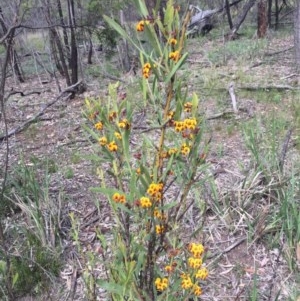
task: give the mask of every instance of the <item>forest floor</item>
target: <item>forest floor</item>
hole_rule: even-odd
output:
[[[299,77],[294,69],[293,56],[293,36],[286,33],[272,33],[267,39],[259,40],[255,38],[243,37],[235,41],[224,43],[222,37],[209,36],[188,40],[189,58],[182,76],[189,78],[189,89],[198,92],[203,114],[206,118],[207,134],[212,139],[207,160],[213,179],[204,185],[201,197],[206,203],[205,212],[193,207],[185,222],[186,235],[199,224],[203,225],[200,237],[209,253],[206,265],[211,272],[200,300],[300,300],[300,282],[299,277],[300,255],[297,248],[300,237],[288,238],[276,213],[281,210],[281,206],[274,196],[275,187],[281,189],[281,183],[293,179],[292,173],[300,170],[300,161],[297,117],[300,113],[299,96]],[[25,169],[34,166],[42,179],[46,170],[48,200],[59,219],[59,231],[65,233],[62,240],[64,264],[58,279],[54,277],[48,293],[43,296],[25,296],[18,300],[85,300],[85,288],[80,271],[85,263],[81,255],[99,247],[95,232],[99,227],[103,230],[113,226],[108,206],[100,204],[101,212],[97,208],[102,200],[89,189],[99,184],[95,166],[86,158],[92,151],[93,146],[82,126],[86,121],[82,114],[86,97],[105,97],[109,79],[89,79],[87,92],[70,100],[60,100],[46,110],[43,116],[24,130],[9,138],[9,173],[26,180]],[[6,103],[6,115],[9,130],[14,129],[36,113],[59,94],[53,81],[43,85],[40,79],[29,79],[23,84],[16,83],[10,78],[7,83],[7,91],[40,91],[40,94],[32,94],[24,97],[19,94],[12,95]],[[69,215],[72,211],[76,217],[80,230],[81,254],[77,251],[69,231],[71,227]],[[126,74],[120,89],[129,91],[127,97],[134,97],[138,76]],[[251,145],[256,147],[256,152],[266,155],[262,160],[270,171],[268,182],[258,167],[251,150]],[[7,228],[16,228],[19,223],[29,223],[21,218],[25,213],[8,214],[6,221]],[[274,155],[279,157],[284,152],[284,164],[281,174],[272,173],[271,162]],[[237,114],[232,113],[231,102],[227,87],[234,82],[239,109]],[[5,162],[6,145],[3,140],[0,144],[0,161]],[[299,202],[299,191],[295,189],[295,199]],[[300,234],[300,221],[299,216],[294,225],[298,225]],[[255,133],[254,143],[248,138]],[[100,290],[99,299],[106,300]],[[274,152],[269,151],[272,146],[276,148]],[[287,150],[283,149],[287,140]]]

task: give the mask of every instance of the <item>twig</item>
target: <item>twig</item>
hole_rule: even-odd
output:
[[[263,55],[267,56],[271,56],[279,54],[290,50],[294,48],[294,46],[287,48],[283,50],[278,51],[269,53],[268,52]]]
[[[36,121],[39,117],[43,115],[47,109],[58,101],[65,93],[69,93],[62,99],[65,101],[71,97],[76,87],[80,85],[82,82],[80,79],[80,81],[73,85],[68,87],[58,95],[55,99],[44,106],[43,107],[39,112],[32,117],[30,118],[22,124],[18,126],[14,129],[9,131],[5,134],[1,136],[0,137],[0,142],[5,139],[10,137],[11,136],[20,132],[26,128],[32,123]]]
[[[230,246],[228,247],[224,250],[220,252],[217,252],[208,256],[207,259],[211,259],[217,257],[219,257],[227,253],[228,253],[235,248],[241,244],[246,240],[246,237],[244,237],[240,239]]]

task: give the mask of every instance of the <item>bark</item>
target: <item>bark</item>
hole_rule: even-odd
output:
[[[269,27],[271,26],[272,22],[272,6],[273,2],[272,0],[268,0],[268,21]]]
[[[268,23],[267,8],[267,0],[259,0],[257,7],[257,21],[258,25],[257,34],[258,38],[264,38],[267,32]]]
[[[17,76],[18,80],[23,83],[25,81],[22,70],[20,65],[19,58],[16,51],[13,46],[13,41],[11,41],[11,44],[9,48],[8,45],[8,40],[4,42],[4,46],[6,50],[9,49],[9,54],[8,52],[9,57],[8,58],[11,66]],[[2,7],[0,7],[0,23],[3,33],[4,37],[8,31],[7,27],[5,23],[3,14],[2,9]]]
[[[92,64],[93,47],[93,45],[91,37],[89,39],[89,46],[88,55],[87,62],[88,64]]]
[[[278,0],[275,0],[275,30],[279,29],[278,28],[279,22],[279,14],[280,12]]]
[[[50,7],[50,0],[47,0],[46,4],[45,2],[45,7],[47,7],[45,14],[45,18],[49,26],[49,32],[51,49],[52,53],[51,54],[53,57],[57,67],[62,76],[64,76],[66,80],[67,85],[70,86],[71,82],[65,57],[63,44],[56,29],[52,26]]]
[[[71,79],[71,84],[75,84],[78,80],[78,54],[76,38],[76,28],[75,15],[74,0],[68,0],[68,5],[69,21],[71,36],[71,54],[70,59]]]
[[[232,29],[228,36],[229,41],[230,40],[234,39],[236,35],[238,30],[244,21],[249,11],[253,6],[255,4],[256,0],[248,0],[244,5],[242,9],[242,12],[238,16],[235,21]]]
[[[225,8],[227,16],[228,22],[230,29],[234,28],[233,27],[233,24],[231,16],[230,9],[229,1],[227,0],[225,0]]]
[[[63,30],[62,28],[63,34],[63,39],[67,55],[68,61],[70,58],[70,47],[68,39],[67,29],[65,24],[64,19],[61,3],[61,1],[59,0],[57,0],[57,6],[58,12],[60,19],[60,25],[61,23]]]
[[[300,71],[300,1],[298,0],[296,6],[294,14],[294,42],[295,56],[295,60],[297,71]]]

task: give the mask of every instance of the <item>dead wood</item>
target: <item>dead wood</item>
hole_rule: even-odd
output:
[[[65,101],[69,99],[74,93],[78,87],[82,84],[82,79],[75,84],[71,86],[68,87],[64,90],[52,101],[43,106],[39,112],[32,117],[27,120],[23,123],[12,130],[8,131],[7,134],[0,136],[0,142],[4,141],[3,140],[8,138],[15,134],[19,133],[25,129],[31,124],[37,121],[41,116],[45,114],[46,110],[53,105],[59,100],[63,97],[63,101]]]
[[[237,103],[236,99],[235,88],[234,82],[231,82],[228,89],[230,95],[233,108],[234,113],[238,113]]]

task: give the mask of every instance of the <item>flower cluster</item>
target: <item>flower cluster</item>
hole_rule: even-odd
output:
[[[127,119],[125,119],[121,120],[118,124],[119,128],[125,129],[129,129],[130,128],[130,124]]]
[[[184,289],[190,289],[193,285],[192,279],[191,279],[190,275],[183,273],[181,276],[182,280],[181,283],[181,287]]]
[[[167,278],[156,278],[155,283],[156,289],[161,292],[162,291],[168,288],[168,286],[169,282]]]
[[[180,52],[177,50],[173,52],[170,52],[169,56],[169,60],[170,59],[176,62],[179,60],[180,56]]]
[[[150,63],[145,63],[142,69],[142,73],[144,78],[148,79],[150,75],[151,71],[151,67]]]
[[[183,131],[188,129],[189,130],[195,130],[197,123],[196,118],[187,118],[182,121],[174,121],[174,127],[176,132],[183,132]]]
[[[189,112],[187,113],[191,112],[192,107],[192,103],[190,102],[186,102],[184,105],[184,112]]]
[[[148,189],[147,188],[147,192],[154,200],[158,201],[161,200],[162,196],[163,184],[161,183],[151,183]]]
[[[188,264],[191,268],[196,269],[201,267],[202,265],[202,258],[198,258],[190,257],[188,260]]]
[[[177,40],[174,38],[170,38],[168,41],[168,43],[172,45],[173,46],[175,46],[177,44]]]
[[[165,229],[164,225],[156,225],[155,229],[156,233],[156,234],[160,234],[164,233]]]
[[[192,253],[193,257],[197,258],[201,258],[201,256],[202,256],[204,252],[204,248],[202,244],[190,243],[188,246],[188,250]]]
[[[118,147],[115,141],[111,141],[108,145],[107,143],[107,147],[110,152],[116,152],[118,149]]]
[[[94,126],[96,130],[102,130],[103,128],[103,124],[100,120],[99,122],[97,122]]]
[[[99,143],[101,146],[105,146],[106,145],[108,141],[106,137],[104,136],[99,139]]]
[[[140,206],[143,208],[150,208],[152,205],[152,203],[148,197],[141,197],[139,201]]]
[[[190,152],[191,149],[189,145],[185,143],[183,143],[181,147],[181,153],[183,156],[187,156]]]
[[[136,26],[136,30],[139,32],[140,32],[144,31],[145,24],[149,25],[147,24],[151,23],[147,20],[141,20],[141,22],[140,20]]]
[[[117,203],[125,204],[126,202],[126,196],[118,193],[114,193],[112,197],[112,200],[116,202]]]

